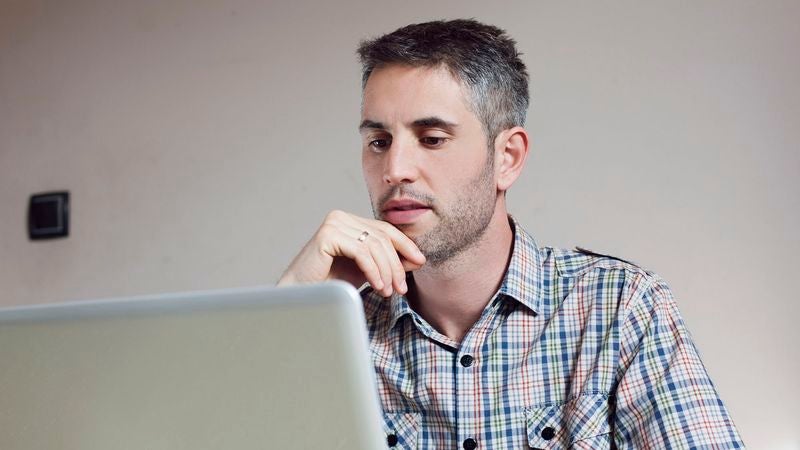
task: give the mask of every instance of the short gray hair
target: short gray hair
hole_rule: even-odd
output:
[[[516,42],[506,34],[505,30],[470,19],[446,20],[408,25],[390,33],[371,40],[362,41],[357,51],[362,65],[362,90],[374,70],[387,65],[398,64],[419,67],[444,67],[467,88],[472,111],[481,120],[490,148],[500,131],[516,126],[524,126],[529,100],[527,71],[516,48]]]

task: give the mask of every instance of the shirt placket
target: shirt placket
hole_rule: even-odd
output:
[[[483,412],[487,393],[481,390],[481,371],[482,359],[481,348],[488,337],[498,325],[501,318],[498,312],[500,304],[493,299],[479,320],[465,336],[459,349],[454,355],[454,383],[455,389],[457,436],[458,448],[468,450],[491,447],[491,443],[481,441],[486,424],[483,417]]]

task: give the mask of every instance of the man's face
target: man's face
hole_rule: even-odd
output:
[[[487,149],[486,138],[481,122],[470,109],[461,84],[444,69],[416,68],[399,65],[390,65],[372,72],[364,90],[361,130],[363,147],[362,165],[375,217],[393,224],[411,238],[425,255],[429,264],[436,265],[463,251],[480,239],[494,214],[497,195],[493,160],[494,154]]]

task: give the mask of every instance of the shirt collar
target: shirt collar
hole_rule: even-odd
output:
[[[510,214],[509,220],[514,236],[514,244],[510,260],[502,282],[497,294],[497,298],[508,297],[512,298],[538,314],[540,309],[543,278],[542,258],[535,240],[519,224]],[[399,319],[408,314],[416,315],[405,296],[394,293],[390,299],[391,316],[388,329],[393,329]],[[377,295],[373,290],[373,295]]]
[[[405,295],[401,295],[395,292],[393,293],[390,301],[391,315],[389,325],[389,329],[392,330],[399,319],[408,314],[412,315],[416,314],[411,308]],[[411,277],[410,273],[406,276]]]
[[[509,220],[514,232],[514,248],[504,277],[497,295],[503,295],[511,297],[538,314],[540,310],[543,287],[544,273],[542,255],[533,237],[526,232],[513,217],[509,215]]]

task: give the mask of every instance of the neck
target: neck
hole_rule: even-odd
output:
[[[514,236],[507,215],[503,199],[497,202],[492,220],[480,240],[466,250],[441,264],[434,266],[424,266],[414,273],[413,287],[408,296],[412,308],[439,332],[459,343],[477,320],[493,295],[498,289],[505,273],[512,249]]]

